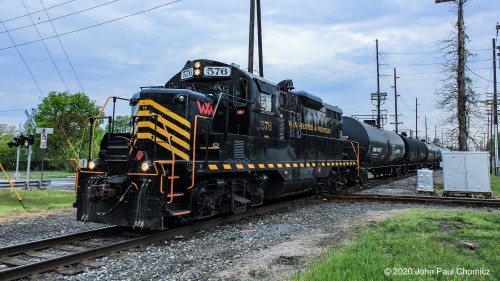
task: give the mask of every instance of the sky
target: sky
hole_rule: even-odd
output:
[[[14,0],[0,2],[0,123],[17,126],[26,121],[25,111],[36,107],[50,91],[84,92],[99,105],[104,104],[108,96],[129,97],[143,86],[162,85],[183,68],[186,61],[202,58],[237,64],[244,68],[248,66],[249,0],[155,0],[143,1],[121,0]],[[418,124],[419,136],[425,134],[425,116],[427,120],[429,137],[441,136],[445,129],[442,123],[444,114],[436,105],[435,91],[441,86],[441,69],[438,51],[438,41],[450,38],[457,16],[454,2],[435,4],[433,0],[384,0],[372,1],[318,0],[261,0],[262,13],[264,72],[266,78],[276,83],[285,79],[292,79],[296,88],[321,97],[323,101],[341,108],[347,116],[373,114],[374,108],[370,95],[377,91],[375,39],[379,41],[380,90],[387,93],[387,99],[382,106],[388,117],[385,129],[394,131],[394,81],[393,72],[397,69],[398,112],[401,130],[415,130],[415,99],[418,99]],[[466,31],[469,37],[467,48],[476,55],[469,60],[467,75],[474,80],[475,90],[486,100],[486,93],[493,93],[492,72],[492,39],[497,37],[495,26],[500,20],[500,0],[468,0],[464,12]],[[484,116],[484,122],[471,130],[471,134],[482,135],[487,122]],[[127,105],[123,102],[118,113],[127,114]],[[257,58],[253,69],[258,69]]]

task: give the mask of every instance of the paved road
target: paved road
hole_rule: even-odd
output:
[[[65,190],[73,190],[74,186],[74,183],[75,179],[73,178],[52,178],[50,187],[48,187],[48,189]]]
[[[49,179],[44,179],[44,186],[46,186],[46,189],[53,190],[73,190],[74,184],[74,178],[51,178]],[[0,183],[0,188],[4,188],[5,189],[10,188],[10,186],[7,180],[1,180]],[[16,180],[16,188],[24,188],[25,186],[25,180]],[[41,179],[30,179],[31,184],[31,188],[34,189],[38,188],[37,182]]]

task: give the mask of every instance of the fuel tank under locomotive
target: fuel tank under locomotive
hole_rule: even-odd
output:
[[[343,116],[343,135],[350,141],[358,142],[360,147],[359,157],[360,161],[364,166],[371,167],[378,167],[396,165],[402,163],[405,152],[405,145],[400,136],[393,132],[381,130],[377,128],[361,122],[351,117]],[[349,155],[352,159],[356,159],[356,155]]]

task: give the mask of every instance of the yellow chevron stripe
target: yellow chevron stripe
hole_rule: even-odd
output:
[[[209,164],[208,166],[210,170],[218,170],[218,169],[217,165],[213,164]]]
[[[159,119],[162,120],[164,122],[166,127],[173,130],[177,132],[188,139],[190,139],[190,135],[189,133],[178,126],[169,121],[165,119]],[[140,110],[139,112],[139,116],[146,116],[150,115],[149,111],[144,110]],[[162,126],[158,126],[156,127],[160,127]]]
[[[248,167],[251,169],[255,169],[255,165],[253,164],[248,164]]]
[[[174,155],[175,154],[185,160],[189,160],[189,156],[187,154],[180,150],[175,147],[171,147],[173,148]],[[151,140],[153,139],[153,135],[150,133],[138,133],[137,135],[137,139],[142,139]],[[170,151],[171,151],[170,146],[167,142],[157,137],[157,139],[159,139],[162,141],[160,142],[157,141],[156,143],[160,145],[166,149]]]
[[[171,138],[172,141],[187,149],[188,150],[190,150],[190,147],[188,143],[183,140],[172,134],[170,134]],[[155,124],[149,121],[139,121],[138,123],[138,127],[140,128],[144,128],[148,127],[154,130],[155,130]],[[166,138],[168,138],[167,132],[161,127],[163,126],[156,126],[156,132],[160,133],[162,135]]]
[[[230,164],[223,164],[223,168],[226,170],[231,170],[232,168]]]
[[[159,104],[151,100],[140,100],[139,103],[139,105],[148,105],[152,106],[156,109],[169,116],[180,123],[188,127],[189,128],[191,128],[191,123],[189,122],[185,119],[175,113],[171,111]]]

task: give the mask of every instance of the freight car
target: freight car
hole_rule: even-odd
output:
[[[348,116],[343,116],[343,135],[348,140],[359,144],[359,156],[354,149],[350,149],[348,144],[344,150],[349,158],[353,158],[358,157],[361,169],[365,172],[360,173],[362,176],[361,180],[367,180],[366,176],[366,172],[370,172],[376,177],[381,176],[390,176],[397,177],[408,172],[421,168],[438,168],[441,158],[440,147],[407,137],[405,134],[399,135],[390,131],[380,129]]]
[[[273,199],[312,191],[319,192],[333,191],[357,180],[358,162],[344,154],[343,147],[346,143],[342,136],[342,112],[338,107],[326,104],[320,98],[303,91],[296,91],[290,79],[276,84],[233,65],[202,59],[189,62],[163,86],[143,88],[131,97],[130,133],[115,133],[113,124],[101,140],[97,157],[93,156],[94,133],[90,134],[89,157],[80,160],[75,182],[76,196],[77,220],[142,228],[163,229],[172,223],[181,223],[199,220],[227,213],[239,213]],[[89,119],[92,133],[102,115]],[[357,147],[352,143],[347,143],[355,152]],[[398,156],[390,161],[399,161],[402,156]]]

